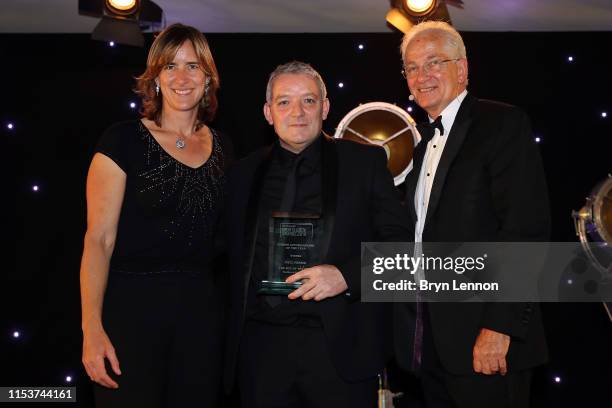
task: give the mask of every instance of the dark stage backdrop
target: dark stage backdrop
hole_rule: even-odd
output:
[[[147,50],[92,41],[88,35],[0,35],[2,49],[0,131],[2,192],[4,206],[2,228],[3,264],[0,281],[0,386],[61,386],[68,374],[79,388],[80,406],[90,406],[90,389],[80,363],[81,344],[78,275],[85,223],[85,177],[94,146],[101,132],[113,122],[136,117],[140,103],[132,91],[135,76],[143,71]],[[612,170],[612,63],[608,57],[612,33],[464,33],[470,64],[470,93],[525,107],[533,122],[535,135],[539,137],[549,185],[556,241],[575,241],[570,211],[581,207],[591,188]],[[345,114],[360,103],[383,100],[407,108],[409,104],[398,51],[401,36],[390,34],[313,34],[305,35],[217,34],[208,36],[222,80],[219,115],[213,126],[231,136],[239,157],[273,140],[273,135],[262,114],[267,76],[276,65],[296,58],[314,64],[327,82],[332,110],[323,128],[330,134]],[[600,304],[546,304],[544,308],[551,358],[551,363],[539,370],[535,380],[535,406],[610,406],[612,328]],[[418,120],[424,119],[423,113],[414,106],[413,116]]]

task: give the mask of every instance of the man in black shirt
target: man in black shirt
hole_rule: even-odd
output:
[[[407,216],[386,166],[386,157],[383,149],[325,137],[320,130],[329,110],[325,86],[319,74],[308,64],[293,62],[279,66],[269,77],[264,115],[279,137],[276,143],[258,151],[236,164],[228,176],[227,214],[226,222],[230,245],[231,299],[225,379],[226,390],[231,390],[237,378],[243,405],[251,407],[371,407],[375,405],[377,378],[389,356],[387,313],[384,305],[360,303],[360,243],[367,241],[404,241],[412,239]],[[318,252],[320,263],[298,271],[285,280],[290,283],[301,282],[301,286],[286,296],[258,295],[258,284],[267,278],[269,266],[269,226],[271,214],[278,211],[307,214],[317,220],[321,230]]]

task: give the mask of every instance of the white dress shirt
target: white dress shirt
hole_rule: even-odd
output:
[[[417,216],[417,221],[415,227],[415,242],[422,242],[422,235],[426,218],[430,195],[437,168],[447,140],[450,133],[458,111],[461,104],[467,94],[467,90],[463,90],[441,113],[442,118],[441,120],[444,131],[444,135],[440,136],[440,131],[436,128],[433,138],[429,141],[426,150],[420,172],[414,199],[414,203]],[[430,123],[437,119],[429,117]]]

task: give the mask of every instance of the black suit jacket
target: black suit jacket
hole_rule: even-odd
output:
[[[334,364],[341,377],[348,381],[356,381],[374,376],[381,371],[392,352],[390,337],[391,320],[384,304],[360,303],[360,261],[361,241],[404,241],[410,239],[410,222],[386,165],[386,156],[382,149],[344,140],[332,139],[321,135],[324,139],[322,145],[322,185],[323,215],[328,233],[324,262],[338,267],[347,283],[348,289],[346,293],[319,302],[314,305],[322,323]],[[239,347],[245,320],[246,297],[251,271],[258,201],[262,182],[265,175],[271,147],[266,147],[237,162],[229,174],[225,223],[228,236],[230,267],[230,299],[227,346],[224,382],[227,391],[233,387]]]
[[[491,101],[480,100],[468,94],[461,105],[447,140],[433,182],[423,234],[423,242],[524,242],[545,241],[549,239],[550,219],[546,183],[539,153],[533,140],[529,120],[523,111],[515,107]],[[511,342],[507,360],[510,370],[524,369],[547,361],[547,352],[539,308],[537,304],[515,303],[429,303],[428,307],[434,343],[442,364],[448,372],[459,374],[473,373],[472,352],[475,340],[482,327],[511,335]],[[408,305],[395,305],[395,346],[400,366],[411,367],[413,334],[409,326],[414,319],[413,309]],[[427,144],[423,143],[415,148],[413,169],[406,179],[406,206],[412,218],[412,226],[416,220],[414,197]]]

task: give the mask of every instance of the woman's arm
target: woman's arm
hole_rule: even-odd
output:
[[[82,361],[90,378],[101,385],[111,388],[117,388],[118,384],[109,377],[105,369],[104,360],[107,357],[116,375],[121,374],[115,351],[102,325],[102,314],[103,298],[107,283],[110,259],[113,252],[120,212],[123,200],[126,182],[126,174],[113,160],[103,154],[97,153],[92,160],[87,179],[87,230],[84,241],[84,248],[80,273],[82,313],[82,327],[84,339]]]

